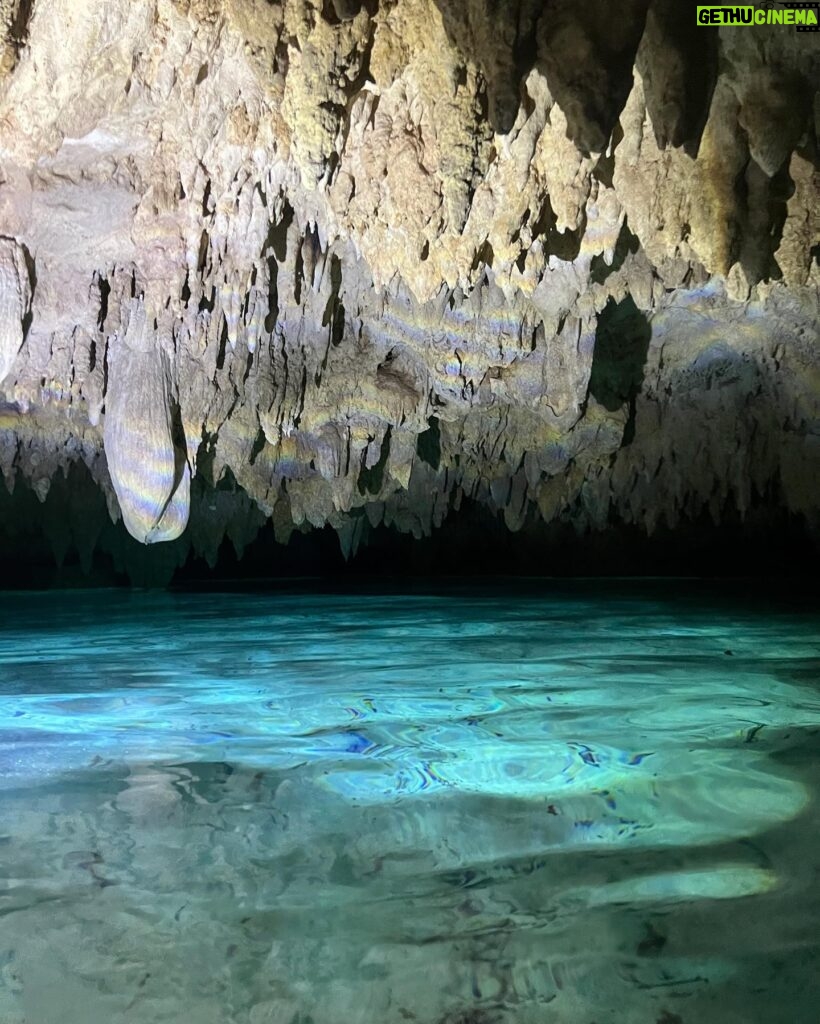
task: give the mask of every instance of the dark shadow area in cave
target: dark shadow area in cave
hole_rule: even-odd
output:
[[[34,0],[19,0],[16,12],[12,18],[9,27],[9,37],[18,55],[27,41]]]
[[[718,74],[719,30],[697,25],[692,9],[676,0],[623,0],[615,13],[607,0],[505,0],[489,0],[466,12],[459,0],[436,0],[449,40],[480,68],[487,90],[487,116],[493,129],[503,134],[511,130],[521,106],[526,104],[524,81],[534,66],[545,76],[551,92],[567,119],[567,134],[582,152],[601,151],[612,135],[633,84],[633,69],[636,65],[642,77],[647,106],[659,146],[683,147],[692,158],[697,155]]]
[[[647,108],[658,146],[663,149],[668,146],[683,147],[690,157],[696,157],[709,112],[718,72],[718,29],[697,24],[692,7],[677,0],[652,0],[646,19],[644,44],[638,55],[637,68],[641,76]]]
[[[487,116],[495,132],[509,133],[524,99],[524,81],[534,66],[546,77],[551,92],[567,119],[567,134],[584,153],[605,148],[632,87],[632,69],[643,32],[649,0],[623,0],[615,18],[610,5],[601,0],[554,0],[549,5],[536,0],[485,0],[484,4],[466,12],[460,0],[436,0],[448,37],[467,59],[475,61],[487,85]]]
[[[603,284],[609,276],[620,270],[629,255],[637,253],[640,247],[639,239],[629,228],[626,218],[622,225],[614,251],[611,264],[607,265],[602,254],[597,254],[592,257],[590,264],[590,280],[592,284]]]
[[[286,579],[415,579],[444,577],[637,576],[770,577],[801,580],[811,587],[820,566],[820,556],[804,519],[784,511],[775,493],[764,496],[742,518],[733,506],[725,508],[721,525],[716,527],[707,513],[671,528],[661,526],[650,538],[640,528],[615,521],[604,532],[579,534],[568,518],[548,524],[532,518],[519,533],[507,530],[503,517],[468,499],[428,538],[418,539],[385,527],[371,528],[361,511],[351,514],[361,526],[362,541],[355,556],[345,562],[336,532],[329,527],[293,532],[288,543],[277,543],[274,527],[233,481],[223,481],[218,488],[209,488],[198,476],[194,482],[195,502],[188,531],[175,542],[144,547],[131,538],[122,524],[110,521],[105,499],[82,464],[55,478],[44,502],[19,481],[12,494],[0,487],[0,569],[5,589],[105,586],[273,586]],[[216,522],[222,524],[225,535],[210,562],[194,554]]]
[[[781,243],[788,210],[788,202],[794,194],[795,187],[789,172],[790,155],[774,175],[767,175],[751,156],[737,186],[737,194],[742,200],[744,221],[735,245],[735,254],[749,281],[780,280],[783,275],[776,258]],[[817,165],[816,153],[807,145],[800,154]]]
[[[645,366],[651,335],[651,328],[647,318],[636,306],[630,295],[618,304],[610,298],[599,316],[588,393],[609,411],[614,411],[625,405],[629,405],[629,416],[624,432],[623,445],[629,444],[634,439],[636,400],[643,383]]]
[[[322,16],[330,25],[337,26],[345,22],[352,20],[364,9],[372,17],[378,9],[378,0],[322,0]]]

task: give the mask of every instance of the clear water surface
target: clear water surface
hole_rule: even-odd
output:
[[[421,593],[53,593],[0,595],[0,1023],[5,1024],[667,1024],[812,1024],[820,1019],[820,636],[814,615],[667,584],[580,584]]]

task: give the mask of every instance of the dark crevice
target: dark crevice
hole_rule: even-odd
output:
[[[533,241],[539,238],[543,238],[544,251],[546,256],[554,255],[562,261],[572,262],[578,257],[586,228],[586,212],[582,213],[582,223],[575,229],[561,232],[557,228],[557,217],[554,212],[548,194],[544,198],[540,212],[532,227],[532,235]]]
[[[651,334],[651,328],[646,317],[636,306],[631,296],[627,296],[623,301],[617,304],[610,298],[598,319],[592,365],[588,390],[590,396],[609,411],[616,411],[629,404],[631,426],[628,421],[623,443],[627,443],[627,431],[631,440],[634,435],[634,404],[643,384],[645,367]]]
[[[213,286],[210,291],[209,295],[203,294],[199,302],[198,309],[199,312],[204,312],[213,313],[216,302],[216,290]]]
[[[619,125],[616,125],[613,134],[611,145],[613,152],[608,156],[602,155],[597,162],[593,172],[596,179],[608,188],[614,188],[614,179],[615,157],[614,150],[622,138],[623,134]],[[615,136],[620,132],[621,138],[616,141]]]
[[[473,273],[481,266],[492,268],[494,259],[494,251],[490,242],[486,239],[474,255],[471,268]]]
[[[227,324],[223,319],[221,327],[218,352],[217,354],[216,367],[217,371],[222,370],[224,366],[226,357],[226,353],[228,345],[228,331]]]
[[[22,328],[24,341],[28,336],[33,320],[34,297],[37,289],[37,281],[36,264],[34,258],[26,245],[20,245],[21,248],[29,280],[31,299],[30,307],[23,317],[22,322]]]
[[[438,418],[432,415],[428,420],[428,429],[418,435],[416,443],[416,452],[419,458],[435,471],[439,470],[441,459],[441,438]]]
[[[335,27],[347,21],[353,20],[362,10],[366,11],[371,18],[378,10],[378,0],[322,0],[322,18],[329,24]]]
[[[384,474],[390,451],[392,427],[388,426],[381,444],[379,460],[369,469],[365,466],[366,449],[362,456],[362,465],[358,480],[358,489],[360,494],[378,495],[383,485]]]
[[[268,295],[268,309],[264,321],[264,328],[268,334],[272,334],[275,328],[278,318],[279,313],[278,300],[278,265],[274,257],[268,259],[269,282]]]
[[[649,0],[621,0],[615,13],[597,0],[556,0],[540,22],[539,49],[540,65],[547,79],[550,91],[567,119],[567,134],[583,154],[602,151],[610,138],[633,85],[633,68],[636,54],[643,32]]]
[[[718,72],[719,33],[717,28],[698,26],[692,7],[677,0],[653,0],[646,21],[646,33],[637,58],[637,67],[642,77],[647,107],[659,147],[682,147],[689,156],[696,157],[708,117]]]
[[[209,234],[204,228],[201,233],[198,253],[197,266],[197,274],[202,275],[206,266],[209,247]]]
[[[594,284],[603,284],[611,274],[615,273],[621,269],[628,255],[637,253],[640,247],[639,239],[630,230],[625,219],[614,250],[612,264],[607,267],[603,254],[596,254],[592,259],[590,265],[590,281]]]
[[[505,134],[511,130],[526,99],[524,81],[539,59],[539,21],[545,6],[538,0],[485,0],[485,4],[465,6],[454,0],[436,0],[446,30],[451,41],[462,54],[465,63],[475,63],[485,84],[485,117],[494,131]],[[467,84],[465,74],[461,83]]]
[[[794,192],[794,184],[789,173],[789,158],[786,158],[775,174],[770,177],[760,167],[754,159],[750,158],[736,184],[739,212],[732,251],[732,262],[739,261],[750,283],[756,283],[762,280],[779,279],[782,275],[775,256],[780,244],[788,211],[787,204]]]
[[[567,134],[584,154],[603,150],[612,133],[632,87],[635,56],[642,36],[649,0],[621,0],[616,15],[598,0],[554,0],[547,6],[540,0],[489,0],[466,7],[455,0],[436,0],[447,35],[466,61],[474,62],[487,85],[487,117],[494,132],[509,133],[526,101],[525,79],[534,66],[545,76],[551,93],[567,118]]]
[[[268,247],[272,249],[276,260],[281,264],[287,260],[287,235],[294,218],[294,211],[288,202],[285,202],[281,218],[275,223],[271,223],[267,239]]]
[[[304,265],[303,246],[300,246],[297,251],[295,259],[294,276],[294,300],[297,306],[301,304],[302,296],[302,288],[304,280]]]
[[[187,446],[180,405],[173,403],[170,410],[171,418],[171,434],[175,458],[175,468],[174,491],[182,479],[187,461]],[[173,498],[173,494],[168,498],[168,504]]]
[[[27,41],[29,25],[34,4],[34,0],[19,0],[17,10],[9,28],[9,33],[12,44],[18,54]]]
[[[210,207],[211,201],[211,183],[209,178],[206,182],[203,193],[202,206],[202,217],[205,219],[211,216],[211,211]]]
[[[220,477],[216,482],[214,488],[218,492],[232,494],[236,494],[240,489],[235,477],[230,467],[225,467],[222,471]]]
[[[276,254],[281,245],[283,252],[282,259],[286,248],[285,237],[281,237],[283,225],[270,223],[266,240],[262,250],[262,257],[266,259],[268,271],[268,293],[267,297],[268,307],[264,322],[265,331],[269,334],[273,333],[279,316],[278,291],[279,258]],[[286,226],[283,233],[286,237]]]
[[[97,281],[99,293],[99,298],[100,306],[98,316],[97,325],[99,330],[103,332],[108,315],[109,299],[111,291],[111,287],[106,278],[100,276]]]
[[[331,254],[330,261],[330,273],[331,291],[323,313],[322,326],[330,328],[330,345],[336,347],[341,343],[344,334],[345,316],[345,308],[339,297],[342,281],[342,267],[341,262],[335,254]]]
[[[254,361],[254,353],[248,350],[245,370],[243,376],[243,384],[246,384],[251,374]]]
[[[260,425],[249,458],[249,465],[253,466],[266,445],[266,437],[264,431]]]

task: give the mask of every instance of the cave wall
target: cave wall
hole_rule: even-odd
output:
[[[141,543],[185,542],[211,562],[230,533],[241,548],[270,520],[279,542],[306,528],[335,529],[345,556],[381,526],[426,538],[465,502],[479,504],[513,532],[563,521],[583,533],[622,524],[649,533],[706,517],[717,524],[765,505],[819,530],[820,406],[817,131],[818,38],[786,27],[704,28],[675,0],[625,0],[616,12],[599,0],[282,0],[0,0],[0,465],[7,488],[28,487],[42,503],[56,480],[81,463],[102,494],[109,515]],[[79,550],[89,543],[81,516],[68,539]]]

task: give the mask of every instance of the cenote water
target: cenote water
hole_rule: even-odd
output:
[[[820,634],[813,614],[673,584],[578,584],[409,593],[51,593],[2,596],[0,646],[0,1023],[21,1024],[797,1024],[820,1020]]]

